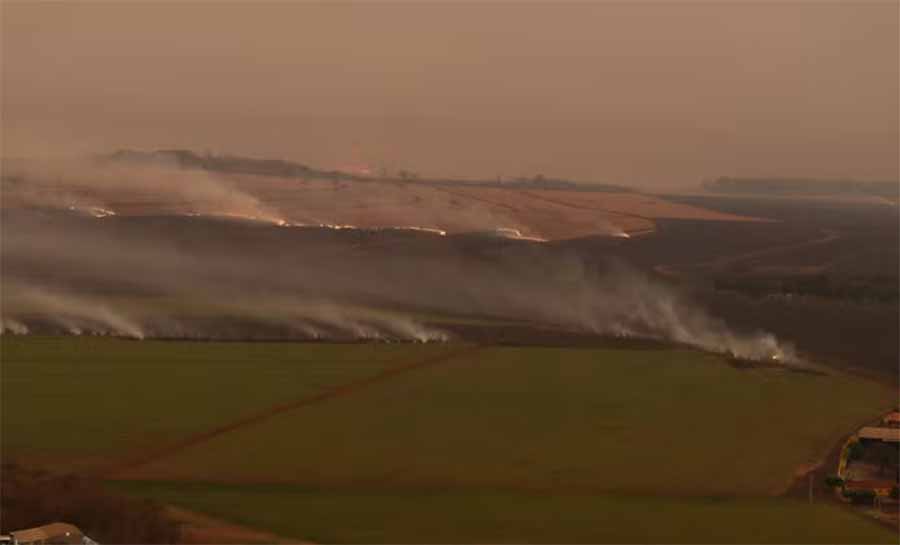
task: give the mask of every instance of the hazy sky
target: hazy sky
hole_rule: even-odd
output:
[[[271,4],[210,2],[190,3],[18,3],[2,1],[3,141],[5,156],[101,151],[121,147],[178,147],[289,158],[325,167],[353,165],[409,169],[428,175],[480,176],[553,175],[587,180],[677,186],[720,175],[772,175],[896,179],[898,175],[898,128],[900,4],[848,2],[738,3],[734,2],[540,3]]]

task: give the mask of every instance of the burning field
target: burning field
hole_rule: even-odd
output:
[[[89,218],[53,213],[9,213],[5,217],[4,241],[3,326],[8,333],[101,334],[136,338],[239,339],[365,339],[439,341],[451,338],[436,320],[420,319],[423,314],[525,321],[533,325],[614,337],[659,339],[748,358],[791,357],[790,349],[765,332],[735,332],[666,285],[617,261],[590,262],[564,248],[521,241],[473,237],[440,237],[417,233],[372,234],[248,225],[238,222],[167,216]]]
[[[714,539],[739,535],[762,541],[890,541],[894,536],[825,505],[807,506],[779,498],[798,467],[814,463],[845,430],[882,409],[893,394],[876,384],[831,370],[822,373],[788,342],[752,323],[737,327],[705,309],[687,288],[653,272],[659,259],[698,261],[738,240],[742,251],[785,237],[772,222],[635,193],[382,180],[224,174],[158,164],[99,163],[35,164],[4,172],[2,235],[3,458],[88,475],[121,492],[212,515],[285,536],[318,541],[406,542],[428,533],[436,541],[628,541],[637,527],[652,526],[644,541],[684,542],[684,520]],[[719,248],[683,234],[707,232],[719,226]],[[764,533],[740,523],[765,521]],[[598,526],[598,513],[615,513]],[[735,237],[748,230],[761,239]]]
[[[657,219],[669,218],[720,221],[755,221],[751,218],[668,201],[649,195],[622,192],[561,189],[550,190],[490,187],[462,182],[455,184],[395,180],[302,178],[207,172],[159,162],[137,164],[81,160],[44,162],[15,162],[4,170],[4,207],[36,206],[63,209],[99,218],[109,216],[183,215],[232,218],[280,225],[348,229],[411,229],[440,235],[471,233],[536,240],[561,240],[588,237],[616,236],[652,232]]]
[[[653,231],[655,217],[698,217],[718,221],[743,221],[747,218],[659,200],[647,195],[435,185],[428,183],[322,180],[252,176],[223,176],[166,165],[102,163],[23,164],[5,174],[3,232],[3,330],[8,333],[93,334],[146,338],[447,341],[454,336],[437,324],[415,318],[422,313],[525,321],[538,326],[605,336],[664,340],[748,359],[796,360],[790,348],[764,332],[736,332],[660,282],[613,259],[592,260],[558,245],[540,243],[585,236],[623,240],[633,233]]]

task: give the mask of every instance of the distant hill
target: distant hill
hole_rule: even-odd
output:
[[[200,169],[213,172],[294,178],[309,178],[347,181],[417,183],[433,185],[461,185],[483,187],[496,187],[516,189],[560,189],[579,191],[633,192],[633,189],[614,184],[582,183],[539,175],[529,178],[518,178],[510,180],[468,180],[444,178],[421,178],[414,174],[403,171],[395,176],[365,176],[337,170],[323,170],[299,163],[276,159],[260,159],[229,155],[199,154],[190,150],[180,149],[150,151],[122,150],[98,157],[102,161],[174,165],[184,168]]]
[[[108,155],[102,156],[101,160],[121,162],[164,164],[173,164],[183,168],[191,168],[223,173],[286,177],[313,177],[321,179],[333,179],[352,180],[362,178],[354,174],[338,171],[328,171],[316,169],[302,164],[289,161],[273,159],[259,159],[228,155],[199,154],[189,150],[175,149],[151,151],[120,150]]]
[[[764,178],[745,178],[722,177],[702,183],[707,191],[718,193],[731,193],[781,195],[858,195],[882,197],[896,201],[900,198],[900,183],[896,181],[865,181],[845,179]]]

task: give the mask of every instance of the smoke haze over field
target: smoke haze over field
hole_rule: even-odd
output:
[[[170,154],[156,152],[139,161],[112,159],[108,157],[9,161],[4,167],[2,186],[5,206],[21,207],[28,206],[64,209],[95,216],[173,214],[240,219],[280,225],[324,226],[339,229],[356,227],[395,230],[418,230],[437,234],[456,233],[480,233],[493,236],[537,240],[595,235],[626,236],[626,230],[645,231],[652,227],[652,221],[632,212],[574,209],[568,204],[526,196],[522,202],[511,202],[516,193],[484,194],[496,189],[449,187],[420,183],[331,180],[303,177],[257,176],[236,174],[230,171],[218,173],[178,165]],[[694,209],[669,204],[668,208],[684,214],[697,213]],[[718,219],[741,219],[733,216],[707,214]]]
[[[898,125],[900,7],[894,2],[725,2],[547,4],[101,3],[2,3],[4,210],[3,238],[4,328],[19,332],[34,325],[35,314],[49,314],[63,330],[114,331],[132,336],[210,334],[209,317],[228,316],[233,324],[217,333],[239,336],[244,322],[265,323],[302,336],[398,337],[425,340],[445,337],[405,311],[496,316],[606,334],[655,337],[755,358],[785,351],[770,335],[738,334],[650,276],[550,244],[474,239],[454,235],[476,232],[554,240],[588,236],[653,232],[657,218],[690,221],[747,220],[636,194],[620,199],[574,192],[564,197],[522,190],[514,207],[499,187],[466,191],[375,184],[346,191],[337,181],[303,180],[304,192],[274,176],[264,181],[149,165],[98,165],[84,161],[50,162],[46,158],[125,149],[183,149],[292,160],[325,169],[395,175],[496,180],[546,177],[672,188],[716,176],[897,180],[900,140]],[[374,229],[325,233],[308,225],[363,225]],[[8,158],[33,159],[22,178]]]
[[[117,212],[107,208],[119,202],[127,203],[131,206],[146,206],[192,213],[212,213],[259,218],[264,221],[275,222],[279,219],[274,211],[260,203],[258,199],[224,180],[213,177],[201,171],[169,168],[165,165],[129,165],[103,164],[83,158],[45,161],[13,161],[4,168],[3,192],[7,205],[11,202],[15,205],[72,209],[87,212],[96,211]]]
[[[543,174],[586,180],[671,187],[717,176],[898,179],[898,71],[900,8],[896,2],[728,2],[685,2],[489,4],[157,3],[2,3],[4,156],[101,151],[123,147],[202,149],[299,160],[329,168],[408,169],[428,176],[487,177]]]
[[[368,245],[359,238],[363,233],[258,225],[196,217],[172,216],[95,218],[61,212],[5,210],[2,236],[4,329],[19,333],[48,322],[68,333],[112,333],[134,337],[255,338],[260,325],[283,336],[299,338],[383,338],[427,341],[447,339],[447,334],[414,318],[418,314],[489,316],[606,335],[660,339],[750,358],[793,357],[770,334],[737,334],[665,286],[629,268],[613,263],[590,264],[574,253],[542,244],[490,242],[479,250],[451,245],[452,240],[429,234],[376,235],[384,239]],[[409,243],[425,236],[424,244]]]

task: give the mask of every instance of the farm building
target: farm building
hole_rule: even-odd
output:
[[[893,411],[887,414],[882,420],[882,425],[886,427],[900,427],[900,411]]]
[[[900,443],[900,428],[882,427],[864,427],[857,433],[861,441],[881,441],[891,443]]]
[[[70,524],[60,522],[56,522],[42,526],[10,532],[12,545],[81,545],[84,541],[84,537],[81,531],[75,526]]]

